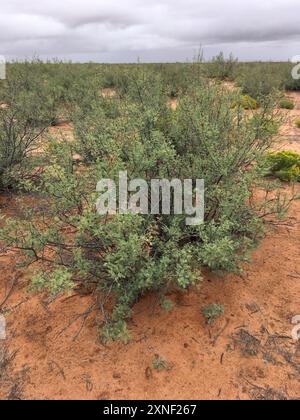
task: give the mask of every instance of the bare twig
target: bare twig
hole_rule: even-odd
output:
[[[226,329],[229,324],[229,319],[227,319],[225,324],[224,326],[214,338],[212,341],[212,345],[215,346],[218,340]]]
[[[18,280],[21,276],[21,274],[16,274],[13,279],[9,290],[6,296],[0,304],[0,310],[3,307],[10,297],[16,284]]]

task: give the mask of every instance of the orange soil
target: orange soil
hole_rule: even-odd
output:
[[[174,309],[167,314],[158,306],[156,295],[146,296],[134,309],[134,315],[130,327],[133,339],[128,345],[116,343],[106,347],[99,342],[97,332],[97,314],[91,314],[79,336],[74,340],[81,325],[82,318],[66,329],[70,320],[83,313],[89,308],[93,298],[86,296],[65,296],[50,304],[44,295],[33,296],[27,292],[29,275],[19,277],[10,297],[1,308],[5,311],[8,324],[6,341],[0,343],[0,399],[286,399],[300,399],[300,342],[296,343],[291,338],[292,318],[300,313],[300,201],[293,203],[288,219],[272,231],[253,254],[253,262],[245,267],[245,272],[241,277],[231,274],[221,277],[205,272],[203,283],[186,293],[171,293],[169,297],[174,302]],[[14,267],[18,259],[17,253],[0,251],[0,304],[10,289],[11,282],[16,273]],[[212,326],[207,326],[201,312],[203,306],[217,302],[225,306],[225,315]],[[300,143],[300,130],[295,128],[288,122],[285,126],[284,140],[293,149],[298,150]],[[15,200],[3,196],[0,200],[0,210],[6,214],[14,214],[16,207]],[[167,369],[156,371],[151,364],[156,354],[167,361]],[[13,356],[6,366],[1,361],[5,349]],[[300,103],[300,94],[293,94],[299,107]]]

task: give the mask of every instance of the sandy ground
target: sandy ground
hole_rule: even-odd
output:
[[[206,273],[200,286],[185,293],[173,293],[168,297],[175,303],[172,312],[166,312],[159,307],[156,295],[146,296],[134,309],[134,315],[130,327],[133,340],[127,345],[116,343],[106,347],[99,343],[96,314],[90,315],[81,334],[77,336],[82,319],[78,319],[71,327],[67,328],[69,322],[90,308],[91,296],[65,296],[50,304],[45,295],[32,296],[28,291],[29,275],[16,276],[15,265],[20,257],[15,253],[0,251],[0,308],[7,318],[7,340],[0,341],[0,399],[286,399],[300,399],[300,343],[292,340],[292,318],[300,313],[300,200],[293,204],[288,217],[281,226],[274,228],[253,254],[253,263],[246,266],[242,276],[228,275],[221,277]],[[287,148],[300,151],[300,129],[295,128],[292,121],[300,114],[300,94],[292,94],[298,106],[291,113],[281,132],[281,143]],[[209,328],[200,312],[203,306],[217,302],[225,306],[225,315]],[[14,197],[1,196],[0,201],[0,212],[7,214],[15,214],[17,207]],[[165,367],[159,371],[153,367],[153,361],[157,356],[165,360]],[[300,184],[296,187],[300,194]]]
[[[283,112],[286,120],[282,127],[280,131],[280,139],[279,137],[280,144],[280,148],[285,149],[293,150],[300,153],[300,129],[296,126],[295,121],[300,118],[300,94],[297,92],[290,92],[286,95],[293,100],[295,104],[295,108],[291,111],[287,111]]]

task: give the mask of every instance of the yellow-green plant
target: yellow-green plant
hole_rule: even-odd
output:
[[[240,100],[239,103],[240,106],[246,110],[255,110],[258,108],[258,104],[256,100],[250,96],[248,95],[243,95]]]
[[[224,306],[220,304],[215,304],[208,305],[203,308],[202,311],[203,315],[207,321],[208,324],[210,325],[214,323],[217,319],[224,315]]]
[[[280,108],[285,109],[291,110],[294,109],[294,105],[295,106],[293,101],[287,98],[285,98],[281,100],[279,104],[280,106]]]
[[[268,164],[270,168],[271,173],[283,181],[287,181],[291,182],[300,181],[300,154],[292,151],[282,151],[278,152],[270,153],[267,158]]]

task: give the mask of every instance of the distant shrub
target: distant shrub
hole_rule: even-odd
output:
[[[233,80],[236,67],[238,60],[234,58],[235,57],[231,54],[228,59],[226,59],[222,51],[217,56],[213,58],[211,62],[207,64],[207,73],[208,77],[214,78],[220,80],[227,80],[225,79]]]
[[[163,64],[157,65],[156,72],[161,75],[164,88],[168,97],[175,98],[181,95],[185,94],[189,88],[192,80],[198,77],[201,72],[201,68],[200,64],[193,68],[193,64],[183,63],[176,63],[172,64]]]
[[[277,69],[267,64],[259,63],[260,64],[254,63],[250,65],[243,69],[243,71],[237,78],[237,84],[241,87],[243,94],[248,95],[260,102],[261,98],[271,94],[282,89],[283,85],[283,81],[281,76],[278,72]]]
[[[102,77],[103,77],[102,84],[102,88],[116,89],[120,95],[122,95],[128,92],[128,76],[134,69],[133,65],[131,70],[126,66],[105,66]]]
[[[291,100],[287,98],[285,98],[281,100],[279,106],[280,104],[280,108],[285,109],[291,110],[294,109],[294,102]]]
[[[0,92],[3,103],[0,109],[0,188],[11,188],[16,187],[17,180],[29,175],[31,169],[29,164],[32,159],[32,152],[37,148],[39,140],[46,128],[50,126],[53,120],[53,107],[55,102],[47,84],[44,83],[41,65],[38,61],[33,63],[19,63],[9,66],[7,79],[0,81]]]
[[[271,173],[283,181],[287,181],[291,182],[300,181],[300,154],[292,151],[279,151],[281,152],[270,153],[267,158],[270,167]]]
[[[202,312],[207,321],[208,324],[210,325],[214,323],[217,319],[224,315],[224,306],[219,304],[212,304],[207,306],[202,309]]]
[[[169,369],[168,368],[168,363],[165,359],[158,355],[155,355],[155,356],[152,362],[152,367],[157,370],[160,371]]]

